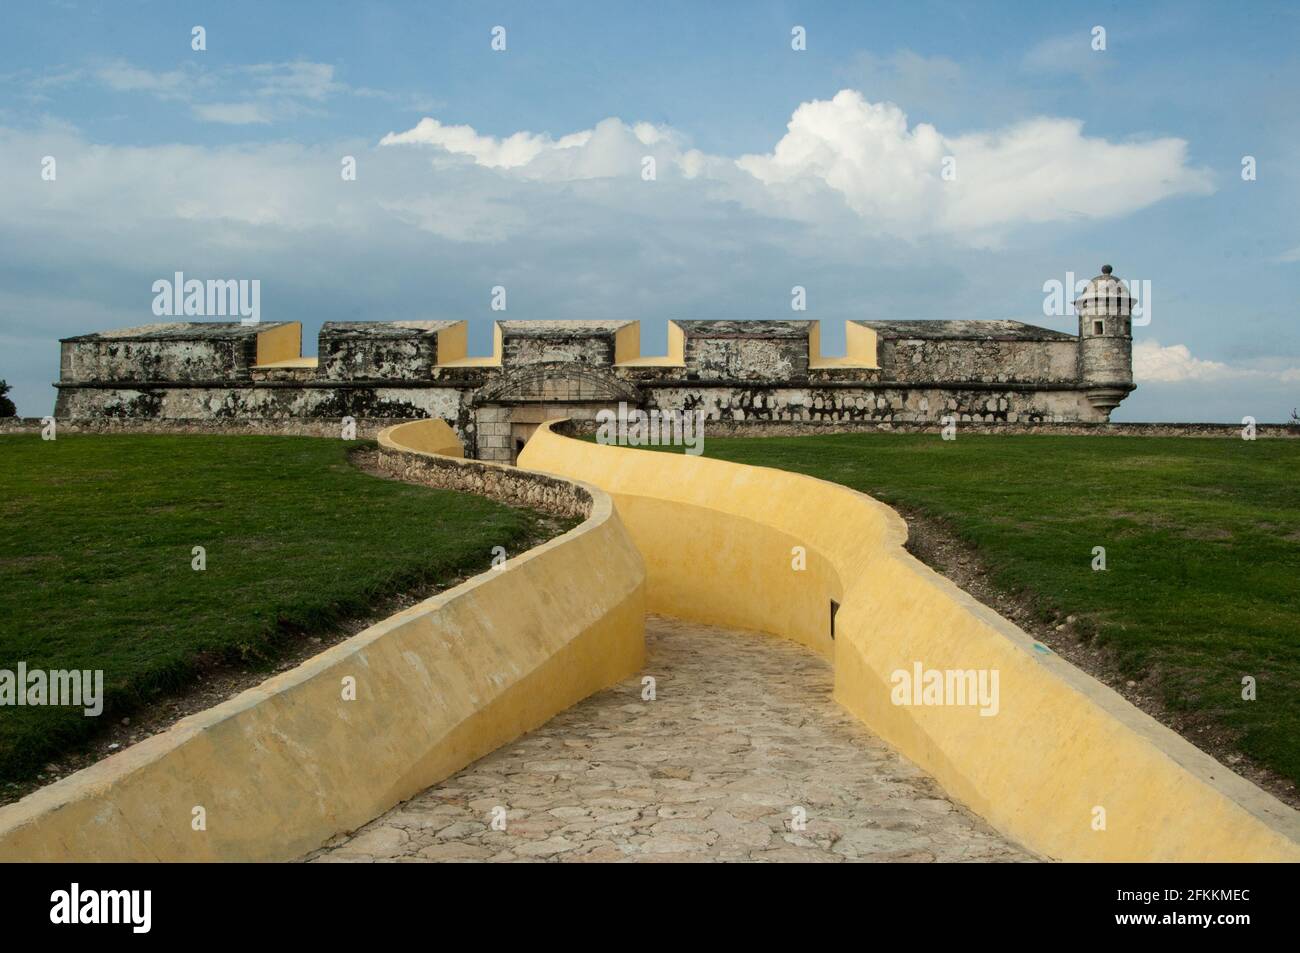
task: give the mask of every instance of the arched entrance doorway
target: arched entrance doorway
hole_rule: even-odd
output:
[[[565,362],[548,362],[527,365],[510,371],[481,388],[471,401],[475,427],[475,454],[480,459],[512,463],[537,427],[546,420],[568,417],[578,421],[593,421],[602,409],[617,410],[620,403],[633,407],[641,407],[643,396],[637,387],[604,369]]]

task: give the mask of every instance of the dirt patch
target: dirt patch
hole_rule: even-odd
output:
[[[990,584],[991,572],[976,548],[961,540],[944,521],[895,504],[893,508],[906,518],[909,529],[908,551],[1083,671],[1112,688],[1125,699],[1237,773],[1294,808],[1300,809],[1300,787],[1240,751],[1235,733],[1214,722],[1205,714],[1170,711],[1163,703],[1163,681],[1157,669],[1136,680],[1121,672],[1115,651],[1091,637],[1097,620],[1082,619],[1060,608],[1044,621],[1040,603],[1025,594],[1009,593]]]
[[[199,661],[200,671],[194,682],[178,692],[161,692],[130,716],[106,723],[87,743],[48,763],[38,777],[25,782],[8,782],[0,791],[0,805],[10,803],[167,729],[188,716],[205,711],[296,666],[386,618],[467,580],[473,573],[444,578],[434,583],[390,595],[370,608],[367,613],[320,632],[305,633],[297,640],[287,640],[271,667],[252,670],[227,661],[212,659]],[[533,548],[565,531],[569,526],[561,518],[543,516],[537,536],[524,540],[524,550]],[[373,449],[355,451],[351,456],[352,463],[369,474],[386,479],[396,478],[377,469],[377,452]]]
[[[1107,515],[1115,521],[1133,523],[1143,531],[1156,530],[1177,534],[1184,538],[1205,541],[1226,541],[1235,539],[1235,535],[1231,530],[1221,527],[1186,527],[1169,517],[1159,516],[1148,513],[1141,513],[1124,510],[1111,510]],[[1125,530],[1122,535],[1136,535],[1133,530]]]

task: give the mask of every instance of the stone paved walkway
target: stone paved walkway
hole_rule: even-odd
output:
[[[644,674],[656,677],[656,700],[642,701],[642,675],[596,695],[308,858],[314,862],[399,861],[993,861],[1033,859],[968,812],[952,803],[929,777],[885,746],[831,700],[831,666],[811,651],[781,639],[652,618],[647,621],[648,661]],[[506,830],[492,829],[493,811],[505,808]],[[807,818],[799,831],[798,811]]]

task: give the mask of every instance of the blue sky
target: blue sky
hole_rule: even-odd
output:
[[[1300,5],[1163,3],[559,3],[6,3],[0,56],[0,368],[25,416],[50,412],[61,336],[151,322],[152,281],[173,275],[260,279],[263,320],[302,320],[307,354],[322,320],[469,318],[482,351],[492,318],[641,318],[649,342],[662,341],[667,318],[820,318],[834,343],[844,318],[1012,318],[1072,330],[1073,318],[1043,315],[1043,282],[1094,275],[1103,261],[1152,287],[1151,325],[1135,330],[1139,388],[1114,415],[1119,420],[1283,420],[1300,401],[1300,334],[1294,321],[1300,281],[1300,110]],[[807,288],[808,312],[791,315],[790,288]],[[488,310],[494,285],[509,291],[505,316]],[[356,181],[340,178],[342,156],[357,158]],[[491,50],[491,28],[506,27],[506,51]],[[1242,181],[1242,156],[1256,157],[1257,179]],[[807,50],[791,50],[792,27],[806,28]],[[191,50],[192,26],[204,26],[207,50]],[[41,179],[43,157],[56,158],[56,180]],[[955,157],[956,180],[940,178],[943,157]],[[1105,27],[1106,50],[1092,50],[1094,26]],[[641,177],[645,155],[656,158],[656,180]]]

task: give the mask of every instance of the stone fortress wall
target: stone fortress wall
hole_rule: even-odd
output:
[[[327,322],[320,331],[317,358],[301,357],[301,326],[295,322],[232,323],[174,322],[63,339],[56,417],[72,421],[99,419],[205,421],[441,418],[454,428],[469,457],[510,462],[540,422],[562,417],[591,422],[600,410],[618,407],[705,412],[706,419],[723,424],[759,422],[916,425],[953,417],[956,421],[1029,425],[1107,422],[1111,410],[1132,390],[1130,299],[1107,267],[1078,299],[1079,334],[1075,335],[1014,321],[851,321],[846,324],[847,354],[822,356],[818,322],[770,320],[683,320],[670,322],[667,355],[643,356],[636,321],[499,321],[492,356],[468,356],[466,321]]]

